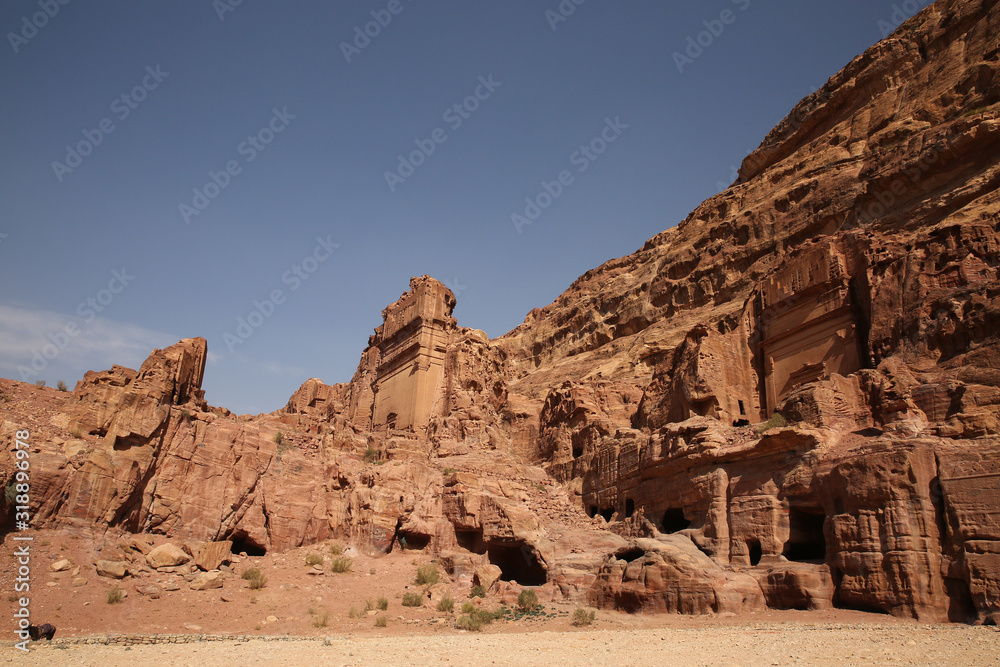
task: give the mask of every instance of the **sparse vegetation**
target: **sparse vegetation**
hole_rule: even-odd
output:
[[[357,607],[351,606],[348,613],[349,618],[353,619],[357,619],[361,618],[364,614],[364,612],[360,611]]]
[[[330,544],[329,549],[330,554],[335,556],[339,556],[343,554],[345,548],[340,544],[336,542]]]
[[[11,401],[13,397],[11,393],[9,388],[5,388],[0,391],[0,401],[7,403]]]
[[[351,558],[342,556],[333,559],[331,563],[331,571],[337,574],[346,573],[351,571],[353,566],[353,562]]]
[[[327,627],[330,615],[328,611],[324,610],[324,611],[313,614],[313,621],[312,623],[313,627],[320,628]]]
[[[456,622],[456,626],[458,629],[470,631],[479,631],[483,626],[482,622],[475,620],[471,615],[461,615]]]
[[[447,596],[441,599],[440,599],[437,605],[437,610],[440,612],[451,613],[454,609],[454,600],[450,597]]]
[[[590,625],[595,619],[597,613],[593,610],[589,610],[579,607],[573,612],[572,625],[580,627]]]
[[[79,439],[82,437],[82,433],[80,429],[78,428],[74,428],[70,430],[70,433],[74,438]]]
[[[181,419],[185,421],[190,421],[193,419],[193,415],[190,411],[186,409],[182,409],[181,414]]]
[[[501,615],[502,612],[496,614],[487,610],[473,608],[470,612],[462,614],[456,621],[456,627],[460,629],[472,631],[479,631],[484,626],[490,623]]]
[[[448,477],[456,473],[457,471],[456,469],[448,467],[447,467],[443,469],[442,474],[443,476]]]
[[[108,590],[107,597],[107,602],[109,605],[113,604],[117,604],[123,601],[125,597],[125,591],[121,588],[117,586],[114,586]]]
[[[377,603],[377,609],[383,611],[387,610],[388,606],[388,601],[386,597],[383,596],[378,598]]]
[[[466,615],[471,614],[476,610],[476,606],[471,602],[464,602],[461,608],[461,613]]]
[[[529,612],[535,610],[539,605],[537,594],[533,590],[525,589],[521,591],[518,597],[518,607],[525,612]]]
[[[380,628],[385,628],[387,625],[387,617],[383,615],[378,615],[375,622],[375,627]]]
[[[46,381],[44,380],[39,380],[35,381],[35,386],[38,388],[42,388],[46,386]]]
[[[10,506],[14,505],[17,494],[16,487],[16,482],[12,480],[5,488],[4,493],[4,502],[6,506]]]
[[[366,600],[365,605],[365,612],[369,612],[374,610],[375,608],[375,602],[371,599],[370,598]]]
[[[769,419],[758,426],[757,430],[760,435],[773,428],[778,428],[787,426],[788,424],[787,420],[779,413],[775,412]]]
[[[966,117],[979,114],[987,110],[989,107],[988,105],[984,105],[966,110],[962,115]]]
[[[252,590],[259,590],[265,587],[267,582],[267,577],[259,568],[255,567],[245,570],[240,577],[249,582],[249,588]]]
[[[438,583],[440,576],[437,568],[433,563],[429,563],[418,566],[415,582],[418,585],[432,585]]]
[[[283,433],[282,431],[277,431],[274,436],[273,439],[276,445],[280,446],[281,445],[284,438]]]
[[[379,454],[378,450],[371,446],[368,446],[365,452],[364,457],[365,461],[370,463],[375,462],[379,459]]]
[[[415,592],[406,592],[402,598],[402,605],[405,607],[418,607],[422,606],[423,600],[423,596]]]
[[[308,554],[305,558],[305,562],[308,566],[312,566],[322,564],[324,559],[322,555],[314,552]]]
[[[57,381],[57,389],[62,392],[67,392],[68,390],[66,383],[62,380]]]
[[[473,586],[469,595],[470,598],[474,597],[485,598],[486,596],[486,589],[481,585],[477,584]]]

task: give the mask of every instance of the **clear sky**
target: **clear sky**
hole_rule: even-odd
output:
[[[0,7],[0,83],[0,376],[73,385],[86,370],[139,365],[151,350],[194,335],[208,338],[210,355],[204,383],[207,401],[242,413],[277,410],[306,378],[349,381],[382,309],[407,289],[410,276],[431,274],[456,291],[458,323],[499,337],[560,294],[577,276],[609,259],[628,254],[733,181],[735,166],[796,103],[883,36],[884,28],[929,3],[870,0],[809,1],[715,0],[695,2],[559,0],[360,0],[282,2],[213,0],[5,0]]]

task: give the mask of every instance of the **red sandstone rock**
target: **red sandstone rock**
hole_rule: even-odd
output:
[[[372,555],[403,547],[446,556],[446,569],[455,577],[496,576],[509,597],[523,584],[578,602],[635,610],[713,613],[839,605],[928,619],[982,620],[1000,612],[1000,337],[1000,143],[999,8],[996,2],[939,0],[850,64],[797,106],[744,162],[737,182],[635,252],[585,273],[549,306],[531,311],[522,325],[496,341],[453,320],[454,295],[430,276],[414,278],[401,298],[386,308],[350,383],[333,385],[307,379],[280,412],[243,418],[205,404],[200,386],[208,350],[204,339],[187,339],[151,354],[138,371],[121,367],[87,374],[68,398],[3,380],[16,399],[0,405],[0,439],[9,444],[21,423],[32,427],[32,514],[36,525],[115,529],[211,543],[191,550],[204,569],[216,569],[229,552],[281,550],[334,537]],[[15,471],[12,445],[0,451],[0,480],[9,482]],[[99,567],[106,577],[142,566],[121,561]],[[125,549],[130,559],[157,551],[136,540]]]

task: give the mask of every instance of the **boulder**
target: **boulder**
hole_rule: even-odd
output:
[[[70,559],[61,559],[50,564],[49,569],[53,572],[60,572],[64,571],[69,570],[72,565]]]
[[[197,551],[195,558],[195,564],[201,569],[206,571],[219,569],[222,564],[229,561],[231,556],[232,541],[218,541],[216,542],[207,542],[202,544]]]
[[[187,563],[191,557],[182,549],[171,543],[167,543],[159,546],[150,551],[146,556],[146,561],[150,568],[156,569],[170,567],[175,567]]]
[[[97,575],[99,576],[117,579],[121,579],[125,577],[127,572],[127,568],[125,562],[121,561],[114,561],[100,560],[95,563],[96,571]]]
[[[500,567],[494,564],[490,563],[478,567],[473,574],[473,585],[477,585],[482,586],[485,590],[489,590],[495,582],[499,580],[502,575],[502,571]]]
[[[196,575],[189,585],[192,590],[204,590],[222,588],[224,582],[225,576],[220,570],[213,570]]]

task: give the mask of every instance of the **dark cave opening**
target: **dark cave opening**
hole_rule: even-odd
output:
[[[492,543],[487,546],[487,552],[489,561],[501,569],[501,580],[515,582],[522,586],[541,586],[547,582],[547,573],[545,568],[539,561],[533,550],[523,543]]]
[[[604,518],[606,522],[610,523],[615,513],[614,508],[604,508],[599,511],[600,515]]]
[[[627,498],[625,505],[625,517],[628,518],[634,515],[635,509],[635,503],[633,499]]]
[[[643,549],[635,548],[616,554],[615,557],[618,560],[623,560],[630,563],[643,557],[646,553]]]
[[[455,533],[457,542],[460,547],[473,553],[479,554],[483,554],[487,551],[483,536],[483,530],[468,530],[456,529]]]
[[[249,556],[256,557],[260,557],[266,555],[266,547],[260,545],[254,540],[250,539],[246,533],[239,533],[233,535],[228,538],[232,541],[231,553],[238,555],[244,552]]]
[[[682,508],[668,508],[665,512],[661,521],[661,531],[666,534],[674,533],[689,527],[692,521],[686,519]]]
[[[753,540],[746,542],[749,549],[749,558],[751,567],[759,564],[762,557],[762,547],[759,540]]]
[[[788,541],[784,545],[783,554],[789,561],[826,561],[826,545],[824,531],[825,515],[807,512],[796,508],[789,508],[789,520],[790,532]]]
[[[409,550],[423,550],[430,544],[431,536],[424,534],[399,530],[397,533],[398,542],[402,549]]]

